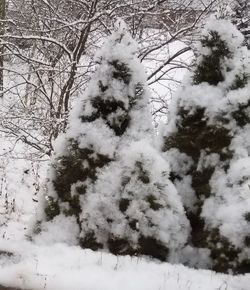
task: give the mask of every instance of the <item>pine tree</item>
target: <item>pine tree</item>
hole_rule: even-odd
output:
[[[236,25],[237,27],[245,37],[245,43],[249,50],[250,48],[250,2],[247,0],[235,0],[232,9],[232,13],[231,15],[232,23]]]
[[[207,249],[211,252],[206,261],[214,271],[225,272],[232,271],[236,273],[250,272],[250,217],[250,137],[250,118],[249,71],[249,51],[242,45],[244,38],[234,26],[225,20],[211,20],[207,25],[202,38],[194,71],[182,89],[172,105],[169,124],[165,133],[163,149],[172,167],[171,178],[182,197],[192,229],[190,242],[191,246],[201,249]]]
[[[248,0],[234,0],[229,2],[227,1],[223,1],[217,5],[216,17],[219,19],[223,19],[230,20],[244,36],[244,46],[245,44],[249,50],[250,46],[250,4]]]
[[[169,167],[156,149],[152,148],[152,122],[148,105],[148,90],[146,84],[146,78],[139,60],[135,56],[136,46],[123,23],[119,20],[116,30],[106,42],[97,57],[99,65],[95,74],[85,94],[81,100],[77,101],[70,115],[68,127],[66,133],[57,140],[48,182],[47,196],[43,212],[46,221],[40,222],[40,230],[44,232],[53,224],[57,223],[58,219],[63,221],[73,219],[78,226],[78,242],[84,248],[89,248],[93,250],[103,249],[115,254],[148,255],[164,261],[174,252],[185,244],[188,232],[188,223],[179,197],[173,185],[168,179]]]

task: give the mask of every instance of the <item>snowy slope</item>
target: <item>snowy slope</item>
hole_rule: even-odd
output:
[[[117,257],[110,254],[94,252],[87,250],[82,250],[77,247],[70,247],[63,244],[56,244],[52,246],[47,246],[36,245],[29,242],[12,242],[0,240],[0,249],[16,253],[12,258],[1,258],[0,263],[0,285],[16,287],[23,289],[42,290],[42,289],[53,290],[128,290],[220,290],[248,290],[250,287],[250,275],[234,277],[229,275],[220,275],[209,271],[195,270],[189,269],[181,265],[172,265],[165,263],[161,263],[140,258],[122,257]]]

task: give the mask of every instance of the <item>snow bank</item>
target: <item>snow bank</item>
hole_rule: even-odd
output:
[[[210,271],[198,270],[189,269],[181,265],[172,265],[142,258],[132,258],[128,256],[122,257],[117,257],[113,255],[100,253],[89,250],[83,250],[78,247],[70,247],[63,244],[56,244],[52,246],[40,246],[27,242],[13,242],[1,240],[0,245],[1,250],[10,251],[15,253],[12,258],[1,258],[0,263],[0,285],[18,287],[22,289],[45,290],[114,290],[168,290],[245,290],[249,289],[250,275],[232,277],[228,275],[220,275]]]

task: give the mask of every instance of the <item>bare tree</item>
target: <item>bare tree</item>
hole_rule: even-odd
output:
[[[26,0],[8,0],[8,8],[6,12],[6,22],[8,26],[6,32],[0,36],[2,42],[5,46],[6,54],[9,60],[4,69],[8,80],[2,92],[7,96],[1,109],[0,130],[15,141],[20,140],[31,146],[41,154],[49,155],[53,147],[52,140],[65,128],[67,121],[67,115],[72,101],[82,93],[95,66],[94,55],[96,48],[100,46],[104,37],[110,33],[113,21],[118,17],[123,17],[128,24],[132,34],[139,43],[139,57],[148,69],[148,83],[153,88],[154,84],[161,82],[175,82],[172,72],[179,68],[187,68],[181,57],[191,49],[190,44],[193,40],[194,32],[197,27],[211,10],[217,0],[211,0],[206,4],[200,0],[163,0],[145,1],[133,0],[126,1],[118,0]],[[153,114],[166,111],[166,102],[164,98],[155,96],[154,101],[156,105]],[[170,45],[177,41],[183,44],[176,49],[169,49]],[[153,67],[148,67],[149,63],[153,63]]]
[[[5,32],[5,0],[0,0],[0,35],[3,36]],[[2,43],[0,45],[0,95],[2,98],[3,86],[3,75],[4,57],[4,47]]]

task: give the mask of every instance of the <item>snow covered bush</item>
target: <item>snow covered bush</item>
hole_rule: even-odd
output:
[[[221,1],[217,6],[216,17],[220,19],[226,19],[231,21],[243,35],[245,39],[244,40],[244,46],[245,44],[249,50],[250,48],[250,4],[249,0],[234,0],[230,1]]]
[[[189,226],[179,197],[175,188],[168,178],[169,170],[168,166],[157,150],[152,147],[152,122],[148,105],[148,91],[142,65],[135,55],[136,45],[122,22],[118,21],[115,31],[107,40],[97,57],[99,65],[82,99],[77,101],[69,117],[69,124],[65,134],[57,139],[49,175],[46,196],[46,200],[41,201],[42,213],[43,217],[37,225],[41,236],[55,235],[56,228],[61,227],[62,231],[67,218],[66,237],[71,232],[75,238],[69,237],[71,243],[78,243],[84,248],[89,248],[94,250],[103,249],[115,254],[148,255],[162,260],[166,259],[185,244],[187,238]]]
[[[245,37],[245,42],[249,50],[250,48],[250,4],[248,0],[238,0],[234,3],[231,15],[232,23],[236,25],[237,27]]]
[[[191,246],[201,249],[208,249],[210,253],[207,261],[212,269],[222,272],[232,271],[236,273],[250,272],[250,96],[249,92],[250,88],[249,78],[250,66],[249,52],[242,44],[244,39],[242,34],[227,20],[210,20],[205,29],[198,51],[198,56],[194,71],[173,102],[170,114],[170,120],[164,135],[164,143],[163,148],[172,168],[171,178],[182,198],[192,228],[190,242]]]

